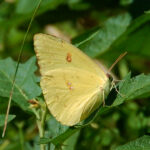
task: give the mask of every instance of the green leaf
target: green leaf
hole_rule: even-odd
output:
[[[132,78],[130,78],[131,74],[128,74],[119,84],[119,89],[120,95],[118,92],[117,97],[114,102],[112,106],[115,106],[120,104],[127,100],[132,100],[138,98],[144,97],[148,97],[150,94],[150,75],[146,75],[142,74]]]
[[[134,0],[120,0],[120,5],[125,6],[130,4],[133,3]]]
[[[8,103],[8,98],[4,97],[0,97],[0,112],[1,114],[5,114],[7,109]]]
[[[33,11],[34,12],[36,7],[40,0],[21,0],[17,1],[16,5],[16,9],[12,16],[8,19],[6,18],[2,18],[4,19],[0,20],[0,26],[6,29],[7,30],[24,22],[27,22],[28,18],[30,20],[33,15]],[[37,15],[38,15],[43,13],[49,10],[54,10],[60,5],[66,4],[69,2],[66,0],[42,0],[42,2],[39,9],[38,8]]]
[[[33,1],[29,0],[19,0],[16,7],[16,13],[19,14],[26,14],[33,13],[33,12],[35,9],[40,0],[31,0]],[[66,0],[43,0],[39,9],[40,12],[42,9],[42,12],[48,10],[52,10],[59,6],[59,5],[63,4],[67,2]]]
[[[64,146],[63,150],[74,150],[75,146],[77,142],[78,137],[80,132],[77,132],[70,137],[64,142],[65,148]]]
[[[85,33],[84,33],[77,37],[72,40],[72,42],[74,45],[78,47],[86,42],[90,41],[90,39],[91,41],[93,37],[94,38],[99,31],[100,29],[100,27],[96,27],[94,28],[93,28],[89,30]]]
[[[150,56],[150,50],[149,52],[150,45],[150,41],[149,43],[150,36],[149,32],[150,32],[149,22],[150,18],[150,14],[148,13],[143,15],[142,15],[134,20],[132,22],[130,25],[122,35],[113,43],[112,43],[111,47],[109,47],[108,51],[107,51],[101,56],[104,58],[109,60],[113,60],[113,62],[115,58],[116,60],[116,56],[118,56],[125,51],[128,51],[128,55],[126,56],[130,56],[134,54],[135,56],[139,55],[140,57],[143,56],[147,57]],[[110,54],[111,52],[111,57],[110,57],[109,53]]]
[[[81,130],[79,129],[81,129],[86,126],[90,124],[97,116],[102,114],[107,111],[111,109],[110,107],[106,108],[107,107],[102,107],[96,111],[84,121],[81,123],[79,123],[79,124],[72,127],[65,126],[61,124],[52,117],[51,118],[49,121],[47,121],[48,130],[46,134],[46,137],[40,139],[39,144],[43,144],[52,143],[57,146],[58,145],[60,145],[69,138],[72,138],[70,137]],[[46,138],[49,137],[51,138]]]
[[[31,0],[33,1],[27,0],[20,0],[17,2],[16,9],[16,13],[19,14],[24,14],[33,12],[39,1],[40,0]]]
[[[4,126],[5,118],[5,114],[1,114],[0,117],[0,126]],[[8,122],[12,121],[16,116],[14,115],[9,115],[8,118]]]
[[[145,135],[145,136],[139,138],[124,145],[118,147],[114,150],[149,150],[150,148],[150,136]]]
[[[25,64],[20,64],[19,67],[14,88],[12,100],[20,106],[23,110],[27,110],[29,105],[27,101],[28,100],[36,97],[40,95],[41,94],[41,90],[39,86],[38,86],[36,82],[37,78],[34,74],[37,68],[35,64],[36,59],[35,58],[35,57],[30,58]],[[12,85],[12,82],[14,75],[16,67],[16,62],[15,62],[10,58],[6,58],[8,59],[0,60],[0,96],[3,97],[9,97]]]
[[[150,50],[150,42],[149,44],[150,36],[150,27],[149,23],[148,23],[144,25],[135,31],[133,32],[135,33],[130,33],[127,38],[123,43],[121,43],[119,47],[122,49],[127,50],[129,53],[130,56],[130,53],[141,56],[149,57],[150,55],[149,48]]]
[[[49,133],[46,134],[46,137],[40,139],[39,144],[43,144],[52,143],[57,146],[58,145],[60,145],[69,138],[71,138],[71,136],[78,132],[84,127],[90,124],[97,116],[102,114],[109,110],[111,110],[111,107],[101,107],[97,112],[97,113],[95,112],[86,120],[82,123],[78,125],[71,127],[64,126],[62,125],[53,118],[51,118],[50,122],[49,120],[47,125],[48,127]],[[47,138],[47,136],[50,137],[52,138]]]
[[[51,141],[54,145],[58,145],[58,144],[62,143],[72,135],[78,131],[79,131],[79,128],[71,127],[70,126],[68,130],[65,130],[67,131],[63,133],[52,140]]]
[[[71,136],[78,131],[79,131],[80,128],[72,127],[65,126],[61,124],[57,121],[56,122],[55,118],[52,117],[47,121],[48,131],[46,131],[46,137],[51,137],[49,138],[41,138],[39,143],[41,144],[52,143],[55,145],[57,145],[61,144]]]
[[[145,13],[147,14],[142,15],[134,20],[133,20],[131,24],[130,23],[131,19],[129,15],[127,14],[122,15],[108,19],[104,24],[102,28],[95,28],[99,30],[91,30],[73,39],[73,43],[86,53],[88,55],[92,57],[97,57],[101,54],[105,60],[107,59],[110,61],[114,61],[115,58],[116,60],[116,56],[118,56],[125,51],[128,51],[128,56],[131,56],[130,51],[133,54],[147,57],[150,56],[150,50],[149,52],[150,46],[149,40],[150,38],[150,34],[148,34],[150,30],[149,24],[148,22],[150,19],[150,13]],[[110,58],[110,54],[111,52],[111,56]],[[142,51],[141,49],[142,46]]]
[[[80,39],[82,39],[82,41],[78,40],[79,41],[75,44],[88,55],[92,57],[95,57],[103,53],[110,48],[111,44],[118,38],[126,31],[126,29],[130,23],[131,19],[130,15],[128,14],[124,14],[116,17],[113,17],[107,20],[104,24],[99,30],[95,32],[91,32],[91,35],[86,33],[84,34],[86,35],[82,35],[81,34],[82,38],[80,36],[76,38],[75,42],[76,40],[77,42],[77,38]],[[86,39],[84,40],[83,41],[83,36]]]
[[[86,9],[90,8],[90,4],[88,2],[81,0],[69,0],[68,3],[69,7],[73,10],[88,10]]]
[[[39,143],[42,144],[53,143],[55,145],[61,144],[72,135],[78,131],[79,131],[80,128],[70,127],[65,131],[65,132],[56,137],[52,139],[48,138],[41,138]]]

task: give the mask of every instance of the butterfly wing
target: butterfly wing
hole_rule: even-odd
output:
[[[34,38],[34,46],[37,58],[38,58],[38,63],[40,67],[40,72],[42,77],[40,82],[44,97],[48,107],[50,111],[57,120],[66,125],[73,125],[88,117],[102,102],[102,95],[103,91],[107,91],[104,93],[108,93],[108,88],[109,82],[107,77],[102,69],[96,64],[87,56],[78,49],[70,44],[55,37],[49,35],[41,34],[37,34]]]
[[[95,109],[99,107],[102,102],[103,96],[103,87],[105,90],[108,86],[108,82],[106,82],[93,73],[84,70],[73,68],[66,69],[62,68],[58,68],[60,69],[54,69],[48,72],[47,71],[47,75],[43,76],[41,80],[41,85],[47,106],[50,111],[55,118],[60,122],[65,125],[71,126],[83,120],[89,116]]]
[[[103,70],[96,64],[86,55],[81,51],[77,48],[70,44],[60,39],[53,36],[39,33],[34,36],[34,46],[36,54],[40,68],[41,75],[43,75],[47,73],[47,71],[58,68],[64,68],[73,67],[83,69],[96,74],[99,76],[100,76],[105,80],[107,80],[107,77]]]

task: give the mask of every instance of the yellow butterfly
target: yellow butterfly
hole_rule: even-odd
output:
[[[90,58],[77,48],[70,44],[58,38],[53,36],[39,33],[34,36],[34,46],[39,65],[40,67],[41,79],[40,83],[47,106],[53,116],[61,123],[65,125],[71,126],[76,124],[85,119],[93,112],[102,104],[104,98],[108,95],[110,88],[110,83],[109,79],[104,71],[94,62]]]

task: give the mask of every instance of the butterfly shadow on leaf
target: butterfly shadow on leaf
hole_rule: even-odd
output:
[[[110,92],[105,101],[105,105],[107,106],[111,106],[114,102],[116,98],[118,93],[117,93],[115,88],[113,88]]]

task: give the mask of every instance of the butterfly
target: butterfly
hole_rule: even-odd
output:
[[[104,98],[106,98],[110,90],[110,82],[109,78],[105,72],[90,58],[85,54],[77,48],[69,43],[51,35],[48,35],[40,33],[34,36],[34,47],[36,55],[40,69],[41,77],[40,85],[42,89],[45,101],[49,110],[54,117],[63,125],[72,126],[84,120],[98,108],[103,102]]]

